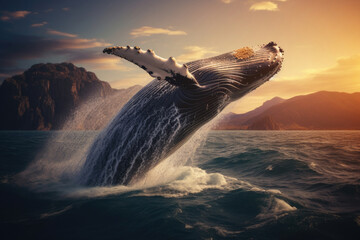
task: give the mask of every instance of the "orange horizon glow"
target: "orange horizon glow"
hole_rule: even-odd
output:
[[[360,1],[345,1],[329,0],[309,1],[290,0],[286,1],[275,1],[278,7],[277,11],[259,11],[246,9],[243,17],[236,14],[237,9],[249,7],[252,5],[241,1],[233,1],[227,4],[223,9],[219,9],[220,3],[215,1],[207,6],[209,15],[217,14],[217,18],[206,19],[207,25],[201,21],[193,26],[188,20],[184,26],[174,29],[186,32],[187,44],[196,46],[198,50],[188,53],[186,60],[194,60],[198,57],[206,57],[213,56],[236,49],[247,46],[251,47],[273,41],[277,42],[285,51],[285,57],[282,70],[270,82],[265,84],[244,98],[230,106],[225,110],[240,113],[248,111],[260,105],[265,101],[277,96],[284,98],[289,98],[293,96],[324,90],[344,92],[355,92],[360,91],[360,47],[359,43],[360,37]],[[149,80],[146,74],[134,69],[131,80],[141,85],[147,84]],[[208,35],[214,31],[208,39],[194,39],[190,36],[197,30],[198,24],[205,27],[200,30]],[[183,55],[187,52],[186,48],[179,48],[175,52],[165,51],[158,53],[165,57],[169,55],[176,57]],[[125,77],[109,82],[114,87],[127,87],[131,85]],[[171,36],[168,41],[174,40],[176,36]],[[128,63],[122,62],[126,67]],[[195,59],[190,59],[192,54]],[[221,16],[225,18],[220,21]],[[154,46],[155,51],[159,52]],[[243,23],[246,18],[247,22]]]
[[[23,59],[12,53],[18,64],[25,61],[21,67],[14,67],[15,70],[25,69],[36,63],[69,61],[90,71],[95,72],[99,79],[109,82],[113,88],[125,88],[135,85],[146,85],[151,79],[146,72],[130,63],[113,56],[102,56],[102,49],[113,45],[138,46],[144,49],[153,49],[157,55],[166,58],[173,56],[181,63],[214,56],[246,47],[255,48],[274,40],[285,52],[282,70],[268,82],[250,94],[230,106],[225,110],[240,113],[249,111],[276,96],[284,98],[323,90],[345,92],[360,92],[359,60],[360,52],[360,1],[356,0],[271,0],[267,1],[257,0],[198,0],[196,1],[155,1],[143,8],[132,2],[123,3],[115,1],[100,8],[90,7],[85,13],[79,3],[66,10],[55,11],[50,14],[47,10],[39,11],[41,6],[31,9],[19,9],[0,13],[0,23],[8,30],[13,24],[15,33],[27,32],[30,36],[40,37],[45,44],[50,42],[45,51],[39,53],[23,54]],[[11,76],[1,72],[0,77]],[[51,14],[56,14],[56,18],[51,18]],[[85,20],[92,24],[82,24]]]

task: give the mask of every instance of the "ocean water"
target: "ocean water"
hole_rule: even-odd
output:
[[[96,187],[85,187],[78,184],[78,176],[87,148],[98,132],[94,131],[80,132],[4,132],[0,133],[0,239],[7,239],[360,239],[360,131],[212,131],[198,135],[171,157],[151,171],[137,183],[130,186]]]

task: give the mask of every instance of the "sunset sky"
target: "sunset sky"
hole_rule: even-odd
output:
[[[184,0],[180,1],[164,0],[147,0],[117,1],[113,0],[61,1],[10,1],[4,0],[0,7],[0,80],[19,73],[36,63],[45,62],[54,63],[68,61],[96,73],[99,79],[107,81],[115,88],[125,88],[136,84],[145,85],[152,79],[149,75],[138,67],[116,57],[103,54],[102,49],[110,45],[132,46],[136,45],[144,49],[151,48],[159,55],[165,58],[173,55],[180,63],[224,53],[246,46],[255,47],[273,41],[277,42],[285,51],[285,58],[282,70],[271,81],[232,105],[226,110],[240,113],[250,110],[275,96],[286,98],[322,90],[352,92],[360,91],[360,0],[273,0],[269,1],[253,0]]]

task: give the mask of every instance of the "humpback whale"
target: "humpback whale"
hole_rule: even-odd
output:
[[[84,185],[101,186],[121,184],[126,185],[133,183],[154,167],[173,153],[181,146],[203,125],[215,117],[229,104],[255,89],[268,80],[281,69],[283,58],[283,51],[274,41],[255,49],[246,47],[213,57],[194,61],[181,65],[173,58],[165,59],[158,56],[151,50],[144,51],[138,47],[115,47],[105,48],[102,52],[123,58],[137,65],[146,71],[155,79],[143,88],[122,108],[118,114],[97,137],[88,151],[84,164],[80,173],[80,180]]]

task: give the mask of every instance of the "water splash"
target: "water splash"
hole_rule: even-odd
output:
[[[220,173],[213,172],[208,172],[195,166],[199,160],[195,160],[200,148],[205,142],[208,133],[212,126],[218,121],[216,119],[204,126],[188,141],[172,155],[148,172],[136,182],[127,186],[120,185],[114,186],[91,187],[78,185],[76,181],[78,175],[83,166],[84,161],[84,157],[91,143],[98,133],[94,131],[80,132],[82,131],[62,132],[55,132],[54,135],[47,144],[46,150],[39,154],[39,159],[33,163],[22,173],[22,179],[28,183],[34,189],[38,191],[54,191],[60,194],[60,197],[73,198],[91,198],[122,194],[126,193],[135,196],[159,196],[167,198],[176,198],[183,197],[190,194],[196,194],[211,189],[218,189],[226,192],[238,189],[242,189],[253,192],[266,192],[272,195],[281,195],[280,191],[271,189],[267,190],[253,185],[249,182],[226,176]]]
[[[94,99],[85,103],[77,109],[64,125],[64,131],[53,132],[43,150],[38,155],[35,161],[30,164],[27,169],[18,175],[18,179],[22,184],[26,184],[39,191],[55,191],[70,196],[97,196],[153,188],[157,186],[164,186],[174,192],[172,196],[180,196],[201,191],[210,188],[222,188],[229,183],[225,176],[217,173],[207,173],[202,169],[190,166],[195,164],[194,159],[198,148],[204,144],[207,135],[212,126],[216,123],[216,119],[201,128],[181,147],[159,165],[153,168],[128,187],[123,186],[105,187],[84,187],[79,180],[92,176],[85,161],[92,145],[99,132],[95,131],[69,131],[73,129],[91,128],[95,129],[103,127],[128,100],[133,93],[131,92],[126,96],[119,94],[108,99]],[[136,141],[136,131],[143,131],[151,133],[147,142],[141,148],[140,154],[155,150],[154,152],[159,158],[163,157],[162,152],[157,152],[157,145],[166,143],[158,140],[166,131],[174,133],[167,141],[171,142],[182,124],[178,110],[173,104],[168,112],[160,109],[147,116],[148,120],[160,114],[165,114],[160,122],[154,122],[155,126],[143,125],[138,125],[136,129],[124,129],[123,136],[126,141],[118,141],[117,154],[121,154],[129,141]],[[115,161],[121,161],[121,156],[115,154],[106,165],[103,172],[105,178],[115,174],[111,166]],[[146,108],[149,101],[143,101],[141,107]],[[192,191],[183,191],[181,186],[186,186]],[[107,129],[100,134],[108,134]],[[158,96],[162,96],[164,92],[159,92]],[[121,114],[115,118],[124,118]],[[147,161],[145,155],[141,160]],[[110,124],[108,129],[115,127]],[[158,192],[150,193],[145,194],[159,194]],[[102,142],[98,147],[103,148]],[[101,109],[108,109],[105,111],[98,111]],[[131,167],[126,170],[131,171]]]
[[[96,129],[100,129],[106,126],[108,123],[122,107],[137,91],[140,87],[134,87],[123,91],[119,91],[106,98],[92,98],[78,107],[68,118],[64,124],[61,131],[55,131],[51,132],[51,136],[41,151],[37,155],[34,161],[22,172],[16,176],[16,181],[22,184],[29,185],[37,190],[42,190],[47,191],[57,189],[69,185],[76,184],[76,180],[80,170],[84,163],[86,153],[91,144],[98,133],[97,131],[75,131],[73,130]]]
[[[131,98],[134,94],[135,95],[142,87],[137,85],[124,90],[118,90],[111,95],[104,98],[101,97],[97,98],[89,98],[89,100],[85,102],[72,112],[63,125],[61,130],[100,130],[107,126],[111,120]]]
[[[53,133],[49,140],[47,142],[42,151],[38,153],[36,158],[24,171],[17,175],[17,181],[21,184],[28,185],[35,190],[44,191],[51,191],[74,183],[74,180],[82,166],[84,159],[83,157],[97,132],[67,131],[64,132],[58,131]]]

